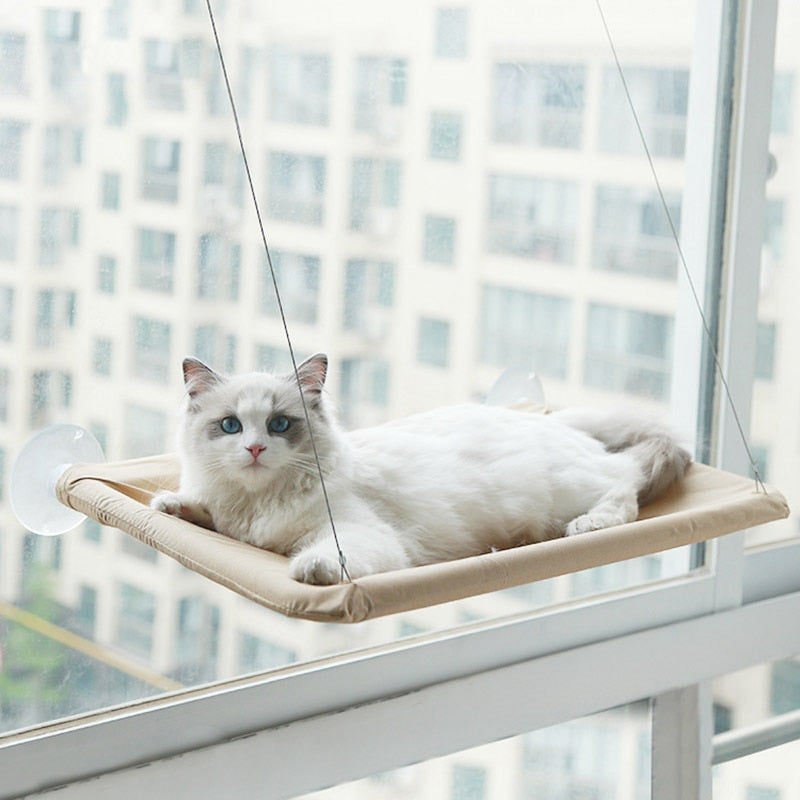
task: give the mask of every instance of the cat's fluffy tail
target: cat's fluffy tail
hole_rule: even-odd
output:
[[[691,459],[690,453],[680,445],[674,433],[666,427],[653,419],[635,411],[608,411],[593,409],[567,409],[553,413],[554,417],[562,423],[584,431],[604,444],[609,452],[629,451],[639,464],[642,471],[642,480],[638,490],[638,503],[644,505],[660,497],[674,481],[682,477]]]

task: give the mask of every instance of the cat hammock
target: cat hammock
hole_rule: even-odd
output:
[[[100,522],[118,528],[171,557],[192,570],[268,608],[288,616],[317,621],[351,623],[482,594],[703,541],[788,516],[789,509],[781,493],[758,491],[752,480],[700,464],[691,464],[684,478],[655,503],[643,508],[637,521],[564,539],[558,539],[446,562],[372,575],[332,586],[315,586],[294,581],[289,575],[288,559],[200,526],[150,509],[148,504],[155,490],[178,488],[179,464],[176,456],[164,455],[100,465],[79,465],[68,468],[56,483],[56,495],[64,504]]]

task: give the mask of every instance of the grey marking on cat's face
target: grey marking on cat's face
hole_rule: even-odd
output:
[[[308,440],[305,417],[298,417],[288,413],[283,413],[279,410],[272,414],[267,422],[267,429],[270,436],[274,438],[280,438],[286,440],[290,446],[296,448],[304,440]],[[280,433],[274,432],[269,430],[269,425],[274,418],[284,416],[289,420],[289,426],[284,432]]]

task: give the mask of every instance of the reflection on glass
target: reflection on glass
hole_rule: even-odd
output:
[[[570,0],[535,18],[518,3],[498,4],[488,25],[480,2],[385,14],[382,4],[317,4],[313,15],[292,14],[280,3],[220,3],[223,41],[255,186],[298,359],[324,349],[331,359],[328,387],[347,425],[368,425],[427,407],[483,397],[505,366],[521,366],[541,376],[551,404],[611,402],[627,394],[664,413],[673,369],[674,255],[620,94],[599,20],[582,41],[571,39],[564,15],[586,15],[585,3]],[[179,361],[194,354],[222,371],[288,370],[289,358],[204,3],[73,2],[63,10],[36,1],[8,6],[0,22],[0,474],[35,427],[69,421],[96,431],[110,460],[170,451],[183,384]],[[59,541],[36,544],[20,529],[0,491],[0,643],[4,730],[176,688],[513,613],[680,574],[689,568],[686,553],[656,556],[349,628],[279,618],[92,521]],[[618,43],[623,59],[634,58],[629,79],[675,216],[679,220],[693,9],[627,0]],[[778,311],[764,315],[759,341],[764,382],[785,374],[787,333]],[[791,207],[776,193],[767,239],[771,258],[789,260]],[[464,796],[490,790],[494,776],[467,760],[452,775]],[[775,124],[784,139],[793,128],[794,82],[787,64]],[[556,763],[583,734],[569,733],[546,759]],[[518,756],[539,764],[541,747],[525,746]],[[757,434],[772,475],[771,438]],[[610,777],[595,796],[617,796]],[[596,754],[618,746],[599,735]]]

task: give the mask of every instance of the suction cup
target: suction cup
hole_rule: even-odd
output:
[[[93,435],[81,427],[67,424],[57,424],[41,430],[30,439],[19,453],[12,467],[9,486],[9,495],[12,508],[18,520],[27,530],[41,535],[52,536],[61,534],[74,528],[86,519],[85,515],[64,505],[57,499],[55,491],[57,481],[67,468],[78,463],[93,463],[105,461],[102,448]]]
[[[507,368],[499,377],[487,395],[486,400],[487,404],[507,406],[523,402],[544,405],[544,393],[541,381],[537,375],[526,370],[517,368]]]

